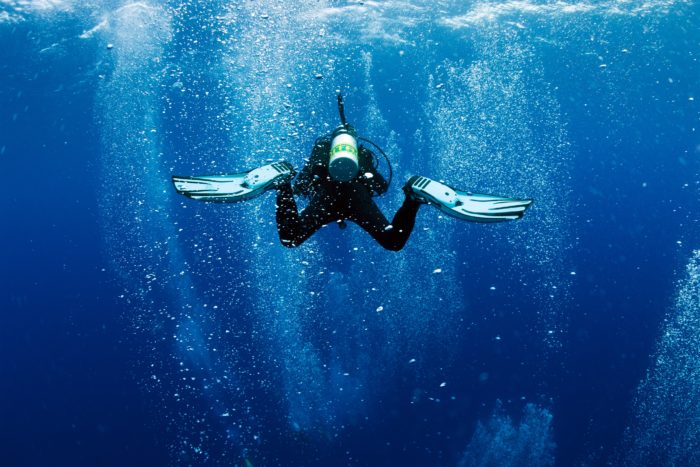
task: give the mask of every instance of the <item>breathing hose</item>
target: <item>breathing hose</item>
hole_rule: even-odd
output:
[[[362,137],[358,137],[359,140],[367,143],[371,145],[379,151],[386,161],[389,169],[389,178],[387,181],[387,187],[390,187],[393,177],[393,169],[389,158],[382,148],[372,141],[366,138]],[[345,114],[344,105],[344,101],[341,93],[338,93],[337,99],[339,116],[342,124],[344,127],[348,127],[348,125]]]

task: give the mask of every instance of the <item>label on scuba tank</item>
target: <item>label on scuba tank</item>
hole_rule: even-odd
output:
[[[356,177],[359,170],[359,162],[357,144],[356,139],[350,134],[344,132],[335,136],[332,141],[331,146],[329,162],[329,173],[334,180],[345,182],[349,181]]]

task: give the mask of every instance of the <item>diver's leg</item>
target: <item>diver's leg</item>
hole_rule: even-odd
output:
[[[285,183],[278,187],[276,209],[276,218],[279,237],[282,244],[287,247],[296,247],[300,245],[321,227],[331,221],[330,211],[320,199],[321,197],[317,195],[303,211],[300,216],[294,197],[292,188],[290,183]]]
[[[403,204],[395,214],[392,222],[393,230],[397,230],[397,241],[400,245],[399,249],[403,247],[407,241],[413,230],[415,223],[416,216],[421,205],[422,204],[409,198],[405,198]]]
[[[383,247],[389,250],[398,251],[402,249],[407,241],[414,227],[416,216],[421,203],[407,197],[390,224],[369,194],[358,194],[353,197],[353,202],[349,204],[348,218],[358,224],[366,231]]]

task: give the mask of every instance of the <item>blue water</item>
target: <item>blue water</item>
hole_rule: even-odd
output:
[[[698,465],[700,448],[700,209],[700,30],[697,4],[681,0],[585,2],[343,1],[157,2],[0,1],[0,161],[2,165],[0,276],[0,465],[13,465],[495,466]],[[240,171],[283,157],[300,169],[315,138],[337,124],[336,90],[344,92],[348,119],[366,136],[383,146],[393,160],[395,180],[388,194],[376,201],[389,216],[401,205],[403,181],[417,172],[473,191],[536,198],[522,221],[497,225],[467,224],[423,206],[407,248],[398,253],[384,251],[357,226],[324,228],[299,249],[284,249],[277,240],[272,193],[245,204],[209,205],[177,196],[169,176]]]

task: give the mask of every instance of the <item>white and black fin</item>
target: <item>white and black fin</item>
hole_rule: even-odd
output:
[[[172,180],[177,192],[193,199],[210,202],[233,203],[252,199],[281,184],[292,179],[295,174],[293,166],[285,161],[266,165],[247,172],[224,175],[190,176],[173,176]]]
[[[409,197],[417,201],[433,205],[450,216],[473,222],[489,223],[506,221],[519,219],[523,216],[526,210],[532,203],[533,199],[519,199],[466,192],[455,189],[445,184],[420,176],[412,176],[406,184],[404,190]]]

